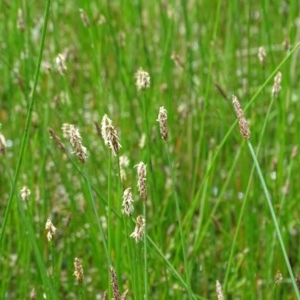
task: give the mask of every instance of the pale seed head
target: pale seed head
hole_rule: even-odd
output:
[[[150,77],[149,73],[140,68],[135,74],[136,84],[138,90],[144,90],[149,88],[150,86]]]

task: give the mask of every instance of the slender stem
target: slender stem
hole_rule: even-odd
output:
[[[43,27],[42,31],[41,42],[38,57],[37,65],[34,78],[32,90],[30,96],[29,108],[28,109],[25,127],[23,135],[17,164],[15,173],[12,184],[12,188],[10,193],[9,198],[4,215],[1,229],[0,238],[0,246],[2,244],[5,229],[7,225],[9,213],[10,213],[13,198],[16,193],[16,187],[18,180],[23,160],[25,154],[25,150],[27,146],[29,135],[29,130],[31,123],[33,108],[35,102],[35,98],[39,76],[44,47],[47,26],[50,13],[50,4],[51,0],[48,0],[46,4]]]
[[[292,281],[293,288],[294,288],[297,299],[300,299],[300,295],[296,281],[293,273],[287,253],[285,247],[283,240],[277,220],[274,209],[272,203],[271,197],[267,187],[262,173],[254,150],[250,141],[247,142],[249,150],[253,159],[254,164],[261,183],[269,208],[271,215],[275,228],[276,233],[279,241],[289,274]]]
[[[181,241],[181,245],[184,263],[185,277],[186,282],[188,287],[187,290],[189,297],[189,299],[192,299],[192,295],[191,288],[189,271],[187,255],[187,248],[185,242],[183,229],[182,222],[182,218],[181,214],[179,201],[178,196],[176,189],[177,186],[174,174],[174,169],[171,160],[169,150],[167,144],[165,144],[166,151],[168,159],[168,161],[171,173],[173,185],[173,195],[176,208],[176,213],[179,230]]]

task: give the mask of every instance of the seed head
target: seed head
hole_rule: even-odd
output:
[[[136,84],[138,90],[144,90],[149,88],[150,86],[150,77],[149,73],[140,68],[135,74]]]
[[[49,219],[48,218],[45,226],[45,228],[47,232],[47,238],[49,242],[52,240],[56,233],[56,229],[57,230],[55,226],[53,225],[51,220]]]
[[[140,162],[140,163],[136,165],[137,169],[137,178],[138,176],[137,184],[138,190],[140,194],[140,197],[145,201],[147,198],[146,178],[146,165],[142,162]]]
[[[84,277],[83,266],[82,268],[82,263],[81,259],[80,259],[76,257],[75,256],[74,263],[74,271],[73,275],[74,275],[76,279],[79,284],[83,282]]]
[[[266,67],[265,66],[266,54],[266,52],[264,47],[259,47],[258,52],[258,58],[262,68]]]
[[[167,140],[168,136],[167,121],[167,112],[166,110],[163,106],[159,108],[159,112],[157,120],[159,123],[161,136],[163,140]]]
[[[278,96],[281,89],[282,73],[280,72],[278,72],[274,78],[274,83],[272,89],[272,95],[275,99]]]
[[[217,279],[216,284],[217,299],[220,300],[224,300],[224,298],[221,285],[219,281]]]
[[[67,70],[67,68],[65,64],[66,59],[65,55],[64,55],[60,53],[61,54],[58,54],[55,60],[57,68],[61,75],[65,75]]]
[[[117,137],[117,132],[112,124],[112,121],[108,118],[109,117],[105,114],[102,119],[101,126],[101,134],[105,144],[109,148],[110,148],[114,156],[117,156],[117,154],[119,151],[121,147],[118,136]]]
[[[52,128],[48,128],[48,131],[51,138],[62,152],[65,153],[66,151],[65,147],[60,138],[57,136]]]
[[[142,239],[144,235],[145,221],[144,217],[141,215],[139,215],[136,220],[136,225],[134,231],[130,236],[131,237],[135,239],[136,243],[140,242]]]
[[[71,144],[74,149],[74,153],[75,153],[79,161],[84,164],[86,162],[87,156],[87,150],[82,144],[82,139],[79,130],[74,125],[65,123],[62,126],[63,136],[69,139]]]
[[[86,13],[83,9],[79,9],[81,19],[85,27],[89,27],[90,25],[89,19]]]
[[[111,280],[111,284],[113,293],[113,299],[116,300],[121,300],[117,279],[116,273],[113,267],[111,265],[110,270]]]
[[[0,133],[0,154],[4,155],[5,154],[6,146],[6,141],[4,136]]]
[[[237,118],[239,123],[240,131],[242,135],[245,139],[249,139],[250,137],[250,131],[248,123],[245,118],[243,111],[238,100],[236,96],[232,96],[232,101]]]
[[[20,195],[22,200],[25,201],[27,201],[29,198],[31,193],[28,187],[27,186],[23,186],[23,187],[20,191]]]
[[[131,188],[126,188],[128,189],[124,190],[123,195],[122,209],[122,213],[128,216],[131,216],[134,210],[133,202],[133,198],[131,190]]]

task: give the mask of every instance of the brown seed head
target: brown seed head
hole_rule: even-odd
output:
[[[138,176],[137,184],[138,190],[140,194],[140,197],[145,201],[147,198],[146,178],[146,165],[142,162],[140,162],[140,163],[136,165],[137,169],[137,178]]]
[[[114,300],[121,300],[117,279],[116,273],[113,267],[111,265],[110,269],[111,281],[112,290],[113,292],[113,296]]]
[[[80,259],[76,257],[75,256],[74,263],[74,271],[73,275],[74,275],[76,279],[79,284],[83,282],[84,277],[83,266],[82,268],[82,263],[81,259]]]
[[[130,237],[134,238],[136,242],[137,243],[141,241],[144,235],[145,221],[144,217],[141,215],[139,215],[136,220],[136,225],[134,230],[135,231],[131,233]]]
[[[105,144],[109,148],[110,148],[114,156],[118,156],[117,155],[121,147],[121,143],[120,145],[119,140],[117,133],[117,132],[112,124],[112,121],[108,118],[109,117],[105,114],[102,119],[101,126],[101,134]]]
[[[52,128],[48,128],[48,131],[51,138],[62,152],[65,153],[66,151],[65,147],[60,138],[57,136]]]
[[[249,139],[250,137],[250,131],[248,123],[245,118],[243,111],[237,98],[238,97],[232,96],[232,101],[234,108],[238,121],[240,129],[240,131],[242,135],[245,139]]]
[[[79,10],[81,19],[85,27],[89,27],[90,25],[89,19],[86,13],[83,9],[80,8]]]
[[[74,125],[65,123],[62,125],[62,129],[64,137],[69,138],[70,142],[79,161],[84,164],[86,162],[87,156],[87,150],[82,144],[82,139],[79,130]]]
[[[162,139],[166,141],[168,137],[167,120],[167,112],[166,110],[163,106],[159,108],[159,112],[157,120],[159,122],[160,130],[161,135]]]
[[[131,216],[134,210],[133,202],[133,198],[131,190],[131,188],[126,188],[128,189],[124,190],[123,195],[122,209],[122,213],[128,216]]]

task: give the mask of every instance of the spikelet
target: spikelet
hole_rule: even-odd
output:
[[[81,19],[85,27],[89,27],[90,25],[89,19],[86,13],[83,9],[80,8],[79,10]]]
[[[66,149],[60,138],[57,136],[52,128],[48,128],[48,131],[51,138],[62,152],[65,153],[66,151]]]
[[[64,137],[69,138],[70,142],[74,149],[74,153],[75,153],[79,161],[84,164],[86,162],[87,156],[87,150],[82,144],[82,139],[79,131],[74,125],[65,123],[62,125],[62,129]]]
[[[116,300],[121,300],[120,294],[119,291],[119,287],[118,285],[116,273],[113,267],[111,265],[110,270],[111,280],[111,284],[113,293],[113,299]]]
[[[266,67],[265,66],[266,60],[266,52],[264,47],[259,47],[258,52],[258,58],[262,68]]]
[[[131,216],[134,210],[133,202],[133,198],[131,190],[131,188],[126,188],[128,189],[124,190],[123,195],[122,209],[122,213],[128,216]]]
[[[245,139],[249,139],[250,137],[250,131],[249,126],[247,120],[246,120],[242,109],[238,100],[236,96],[233,95],[232,98],[232,103],[234,107],[235,112],[237,117],[240,129],[240,131],[242,135]]]
[[[140,163],[136,165],[137,169],[137,178],[138,176],[137,185],[138,189],[141,199],[143,199],[145,201],[147,198],[146,178],[146,165],[142,162],[140,162]]]
[[[141,215],[139,215],[136,220],[136,225],[134,230],[131,234],[130,237],[134,238],[136,242],[137,243],[141,241],[144,235],[145,224],[145,220],[143,216]]]
[[[136,84],[138,90],[144,90],[149,88],[150,86],[150,77],[149,73],[140,68],[135,74]]]
[[[162,139],[166,141],[168,137],[167,120],[167,112],[166,110],[163,106],[159,108],[159,112],[157,120],[158,123],[159,121],[160,131]]]
[[[65,75],[67,71],[67,68],[65,63],[66,61],[66,56],[63,54],[59,53],[55,59],[57,69],[61,75]]]
[[[117,155],[121,147],[121,143],[120,145],[119,140],[117,133],[117,132],[112,124],[112,121],[108,118],[109,117],[105,114],[102,119],[101,126],[101,134],[105,144],[109,148],[110,148],[114,156],[118,156]],[[97,132],[99,129],[98,127]]]
[[[278,72],[274,78],[274,83],[272,89],[272,95],[275,99],[279,94],[279,93],[281,90],[282,73],[280,72]]]
[[[83,282],[84,276],[83,268],[81,259],[80,259],[76,257],[75,256],[74,263],[74,272],[73,274],[79,284]]]
[[[217,299],[220,300],[224,300],[224,298],[221,285],[219,281],[217,279],[216,283],[216,287]]]
[[[55,227],[50,219],[47,219],[47,221],[45,227],[45,228],[47,232],[47,238],[49,242],[52,240],[56,233],[56,227]]]
[[[31,192],[27,186],[22,186],[24,187],[20,190],[20,194],[22,201],[28,201],[28,200],[30,196]]]

